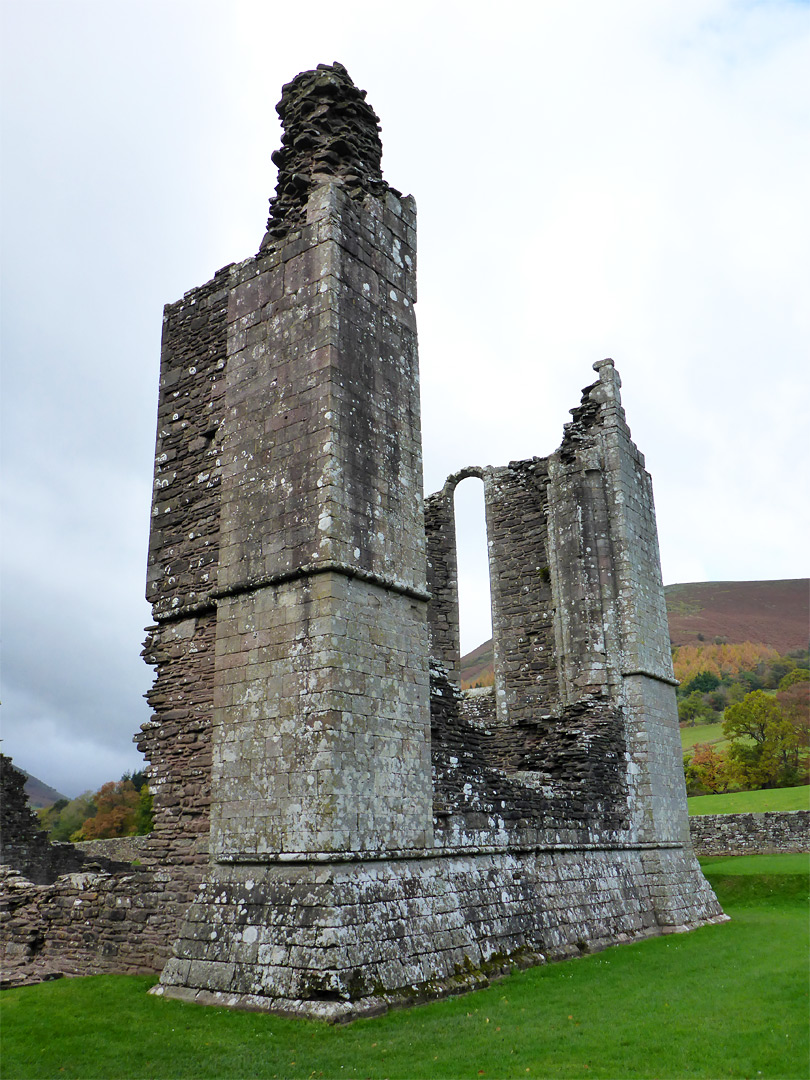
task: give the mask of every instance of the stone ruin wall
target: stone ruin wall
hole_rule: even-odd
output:
[[[277,193],[259,255],[224,269],[165,310],[148,591],[154,615],[143,654],[157,674],[148,698],[155,713],[138,737],[155,795],[155,828],[139,867],[102,864],[38,885],[10,872],[5,934],[20,979],[45,970],[163,970],[161,992],[177,997],[343,1019],[402,1001],[479,985],[493,971],[723,917],[689,847],[651,487],[624,420],[612,361],[602,362],[554,455],[463,472],[422,505],[415,302],[415,206],[381,179],[376,118],[339,64],[301,75],[285,88],[279,111],[286,122]],[[470,473],[484,479],[491,558],[496,684],[494,694],[462,695],[458,686],[458,612],[452,494],[458,479]]]
[[[699,856],[730,856],[765,853],[801,853],[810,851],[810,810],[799,811],[751,813],[714,815],[700,815],[690,818],[690,829],[694,850]]]

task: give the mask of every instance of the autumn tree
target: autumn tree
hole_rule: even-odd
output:
[[[93,797],[97,810],[95,816],[86,820],[79,831],[71,839],[86,840],[135,835],[137,830],[137,818],[140,800],[140,795],[130,779],[105,783]]]
[[[730,742],[727,758],[731,775],[745,789],[769,788],[792,785],[801,781],[802,761],[800,726],[784,710],[777,697],[758,689],[747,695],[739,702],[727,708],[723,725],[723,734]]]
[[[732,776],[726,760],[710,743],[699,743],[694,746],[691,756],[683,760],[688,794],[713,793],[726,793],[732,782]]]
[[[673,661],[675,676],[684,687],[694,678],[704,673],[710,673],[721,679],[737,676],[742,671],[752,671],[760,664],[768,665],[781,659],[777,651],[770,646],[749,642],[728,644],[724,643],[689,645],[676,647],[673,652]]]

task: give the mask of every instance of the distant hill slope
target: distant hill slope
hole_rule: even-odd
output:
[[[732,644],[747,641],[769,645],[782,654],[794,649],[807,649],[810,632],[810,580],[805,578],[773,581],[728,582],[705,582],[669,585],[665,589],[671,641],[673,645],[695,644],[701,638],[709,642],[720,636]]]
[[[472,685],[482,679],[491,678],[493,671],[493,641],[490,639],[466,655],[461,660],[460,668],[462,682],[464,686]]]
[[[665,591],[671,641],[673,645],[696,644],[701,638],[709,643],[720,637],[731,643],[751,642],[769,645],[782,654],[791,650],[807,648],[810,634],[810,578],[784,580],[737,582],[703,582],[668,585]],[[491,677],[493,668],[492,643],[490,639],[461,659],[461,683],[466,686]]]
[[[50,806],[61,799],[66,799],[67,797],[24,770],[20,770],[24,772],[27,778],[24,789],[28,796],[30,805],[34,809],[39,809]]]

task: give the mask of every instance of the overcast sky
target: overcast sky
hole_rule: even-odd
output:
[[[276,179],[270,156],[281,140],[275,106],[283,82],[320,62],[342,61],[382,119],[385,177],[416,198],[419,211],[419,318],[426,492],[464,464],[496,464],[553,451],[596,361],[612,355],[621,373],[627,418],[654,480],[665,582],[801,577],[807,575],[807,471],[810,134],[810,4],[793,0],[538,0],[534,2],[278,3],[267,0],[6,0],[3,6],[3,463],[4,467],[3,748],[20,765],[72,797],[140,764],[130,738],[149,714],[142,697],[152,676],[138,655],[149,611],[143,599],[155,424],[162,306],[258,248]],[[488,637],[486,577],[471,557],[463,614],[465,651]],[[472,479],[458,489],[464,504],[481,496]]]

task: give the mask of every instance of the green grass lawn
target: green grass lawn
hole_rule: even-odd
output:
[[[810,809],[810,785],[788,788],[783,788],[690,797],[687,801],[689,815],[736,813],[754,813],[770,811],[788,811],[804,809]]]
[[[696,743],[708,743],[714,745],[719,749],[727,744],[727,740],[723,740],[722,722],[708,724],[700,724],[693,726],[680,727],[681,742],[683,751],[693,748]]]
[[[748,1077],[805,1078],[808,1070],[808,859],[803,856],[753,856],[704,861],[707,873],[733,921],[686,934],[661,937],[520,973],[477,993],[340,1027],[257,1014],[199,1007],[147,996],[150,977],[107,976],[59,981],[3,993],[2,1072],[4,1080],[63,1078],[313,1078],[325,1077],[456,1078],[576,1077],[627,1078]]]
[[[715,882],[722,878],[720,889],[725,889],[726,893],[739,887],[731,878],[755,876],[765,878],[791,876],[798,879],[790,883],[781,882],[780,893],[787,894],[788,888],[800,890],[804,887],[799,879],[810,874],[810,853],[786,853],[743,856],[719,856],[703,857],[699,860],[707,878]]]

